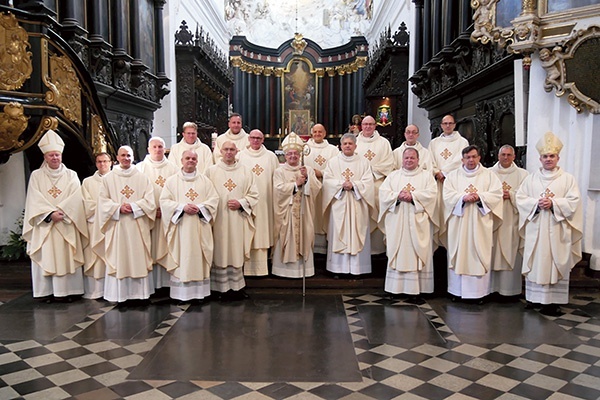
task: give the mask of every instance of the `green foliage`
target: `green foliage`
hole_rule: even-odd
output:
[[[0,259],[10,261],[21,260],[26,258],[26,242],[22,236],[23,222],[23,218],[24,210],[16,222],[17,226],[15,230],[10,231],[8,243],[5,245],[0,247]]]

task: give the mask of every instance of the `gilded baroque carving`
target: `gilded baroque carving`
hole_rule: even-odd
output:
[[[24,108],[22,104],[15,102],[10,102],[4,106],[3,110],[0,114],[0,151],[9,151],[18,149],[23,146],[24,142],[23,140],[19,140],[19,137],[27,127],[29,118],[24,115]]]
[[[53,105],[57,105],[63,112],[68,119],[80,125],[82,124],[81,95],[82,90],[76,73],[70,60],[64,56],[50,55],[50,68],[49,75],[43,76],[44,83],[50,90],[46,92],[45,99],[48,104]]]
[[[94,154],[96,154],[107,151],[107,144],[104,127],[101,119],[97,114],[92,114],[91,120],[92,142],[92,146]]]
[[[14,14],[8,13],[2,13],[0,16],[0,89],[5,90],[15,90],[21,88],[24,82],[30,77],[33,70],[32,65],[32,53],[27,50],[31,47],[28,41],[28,34],[19,24]]]
[[[599,59],[600,41],[600,26],[593,25],[576,32],[561,46],[555,46],[551,49],[547,48],[540,49],[539,54],[542,66],[545,70],[546,74],[544,85],[545,90],[550,93],[554,88],[556,96],[560,97],[568,93],[567,100],[579,113],[586,109],[595,114],[600,114],[600,88],[597,83],[597,71],[589,66],[597,64]],[[581,52],[578,57],[577,51]]]
[[[478,41],[484,44],[494,40],[495,18],[496,4],[498,0],[471,0],[471,6],[475,11],[473,15],[474,25],[474,29],[470,37],[475,41]]]
[[[295,36],[293,40],[290,45],[294,50],[294,54],[296,55],[300,55],[305,51],[303,50],[307,47],[307,43],[302,34],[298,33],[295,33]]]

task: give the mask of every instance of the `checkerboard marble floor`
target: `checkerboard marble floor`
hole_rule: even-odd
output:
[[[0,399],[197,399],[526,399],[600,399],[600,293],[572,292],[570,304],[562,307],[562,317],[545,317],[532,310],[524,310],[523,303],[471,305],[456,305],[445,298],[434,298],[419,307],[378,295],[340,295],[358,366],[362,379],[346,382],[246,382],[230,380],[216,381],[138,380],[129,378],[136,367],[162,345],[163,338],[193,306],[168,305],[165,312],[153,315],[161,320],[144,334],[134,334],[127,340],[88,335],[81,341],[86,331],[98,326],[114,307],[112,303],[92,303],[82,318],[55,337],[44,339],[34,338],[22,331],[23,341],[16,338],[0,339]],[[141,310],[122,310],[122,317],[126,320]],[[119,329],[114,322],[102,325],[112,332]],[[18,313],[9,316],[18,325]],[[11,302],[0,306],[1,313]],[[175,364],[163,368],[182,368]],[[54,323],[46,318],[39,323]],[[485,327],[473,321],[484,321]],[[255,301],[253,294],[247,302]],[[212,303],[208,307],[221,307]]]

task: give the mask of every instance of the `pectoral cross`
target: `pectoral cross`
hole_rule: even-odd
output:
[[[471,183],[464,191],[464,192],[470,194],[479,192],[478,191],[478,189],[474,186]]]
[[[368,159],[370,162],[376,155],[377,154],[373,152],[369,149],[364,155],[364,157]]]
[[[545,198],[551,198],[555,197],[555,194],[548,188],[546,188],[545,191],[540,194],[540,197]]]
[[[341,174],[345,179],[347,181],[349,181],[352,176],[353,178],[354,174],[349,168],[345,168],[347,169]]]
[[[128,199],[132,196],[131,195],[135,193],[136,192],[127,185],[125,185],[125,187],[119,192],[123,195]]]
[[[314,161],[322,167],[327,160],[323,157],[324,156],[318,155],[315,159]]]
[[[184,195],[187,197],[192,201],[196,201],[195,200],[199,195],[198,193],[191,188],[190,188],[186,194]]]
[[[231,178],[229,179],[222,185],[230,192],[235,188],[238,186],[233,182]]]
[[[402,191],[413,192],[417,189],[409,183],[407,183],[407,184],[402,190]]]
[[[155,181],[156,184],[162,187],[164,187],[164,183],[166,182],[166,179],[160,175],[159,175],[157,179]]]
[[[54,185],[53,186],[52,188],[48,190],[48,192],[53,198],[57,198],[62,192],[61,190]]]
[[[445,148],[440,154],[446,161],[451,155],[452,157],[452,152]]]
[[[258,176],[260,176],[263,171],[264,173],[264,168],[263,168],[258,164],[257,164],[253,167],[252,172],[254,173]]]
[[[512,188],[507,182],[503,181],[502,183],[502,187],[503,191],[510,191]]]

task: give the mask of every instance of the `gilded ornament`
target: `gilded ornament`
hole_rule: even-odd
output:
[[[19,137],[27,127],[29,118],[24,115],[24,108],[22,104],[15,102],[10,102],[4,106],[3,111],[0,115],[0,151],[6,151],[19,149],[23,146],[24,142],[23,140],[19,140]]]
[[[94,154],[96,154],[107,151],[107,145],[104,128],[101,119],[98,115],[93,114],[91,119],[92,141],[92,146]]]
[[[28,41],[28,34],[19,24],[14,14],[8,13],[2,13],[0,16],[0,89],[5,90],[15,90],[21,88],[25,81],[30,77],[33,70],[32,65],[32,53],[27,50],[31,47]]]
[[[82,124],[81,95],[82,90],[76,73],[70,60],[66,57],[50,55],[50,74],[43,77],[44,82],[50,90],[46,94],[45,99],[48,104],[53,105],[57,105],[63,112],[68,119],[80,125]]]
[[[299,55],[301,55],[306,47],[307,47],[307,43],[305,39],[304,41],[303,35],[299,33],[295,33],[295,36],[293,40],[290,45],[294,50],[294,54]]]

